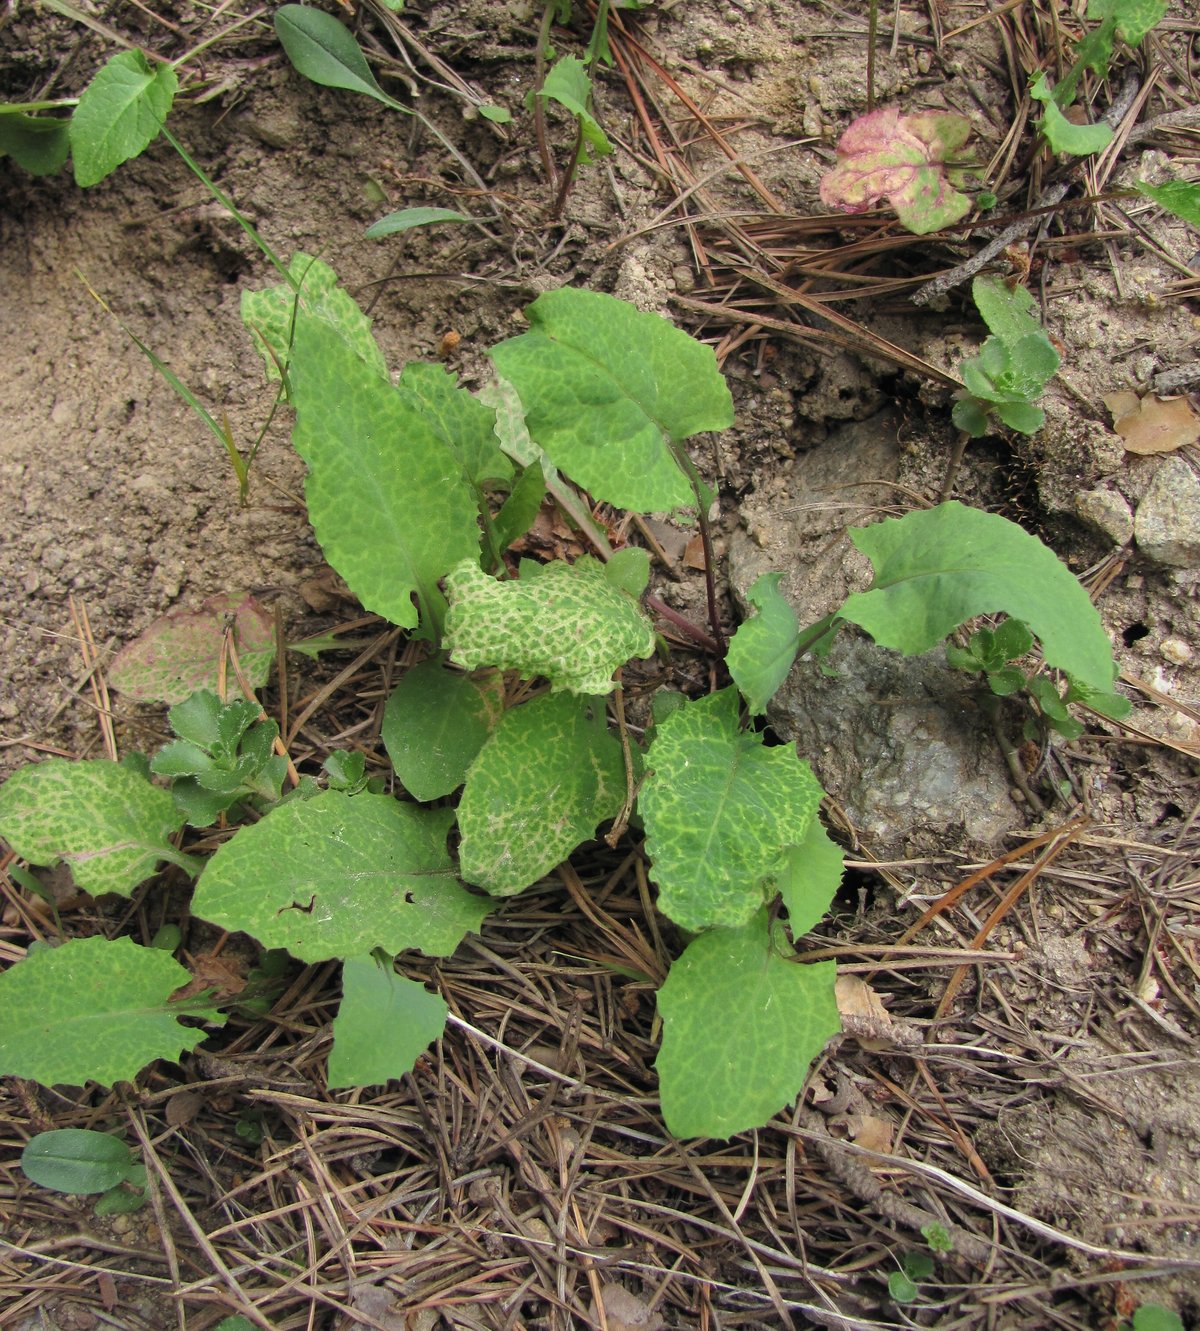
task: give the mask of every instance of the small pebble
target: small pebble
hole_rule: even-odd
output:
[[[1168,637],[1161,642],[1159,650],[1163,658],[1172,664],[1181,666],[1190,662],[1194,655],[1192,647],[1182,639],[1174,637]]]

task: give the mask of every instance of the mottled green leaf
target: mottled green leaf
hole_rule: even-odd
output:
[[[414,948],[428,955],[450,955],[467,932],[477,929],[490,904],[462,888],[454,876],[445,842],[454,811],[421,809],[386,796],[329,791],[305,801],[276,806],[260,822],[243,827],[217,851],[200,877],[192,902],[192,914],[229,930],[247,932],[265,947],[283,948],[306,963],[365,954],[379,946],[392,953]]]
[[[748,599],[759,612],[738,627],[730,641],[726,661],[730,674],[753,714],[759,715],[765,712],[767,704],[786,678],[794,661],[799,644],[799,624],[794,611],[778,588],[784,574],[775,572],[762,574],[748,591]]]
[[[438,365],[411,361],[403,371],[398,386],[400,393],[421,415],[424,421],[459,458],[467,480],[478,487],[508,481],[513,475],[513,464],[500,448],[495,433],[496,413],[458,385],[456,377]]]
[[[169,113],[178,87],[178,78],[170,64],[156,62],[153,66],[139,49],[123,51],[112,57],[94,76],[73,112],[69,132],[76,183],[83,188],[98,183],[125,161],[140,154],[158,136]]]
[[[233,593],[210,598],[198,611],[174,611],[155,620],[117,654],[108,670],[108,683],[132,699],[177,704],[199,691],[217,689],[227,627],[231,631],[239,665],[250,686],[256,690],[267,683],[275,653],[274,618],[251,594]],[[227,679],[237,685],[231,666],[227,666]]]
[[[1135,184],[1139,192],[1157,202],[1160,206],[1200,230],[1200,184],[1176,180],[1165,181],[1158,186],[1138,179]]]
[[[811,930],[826,914],[842,880],[844,857],[844,850],[830,839],[818,818],[813,818],[802,843],[787,850],[776,884],[788,913],[788,927],[796,940]]]
[[[841,1026],[834,994],[835,963],[801,965],[785,959],[771,949],[766,911],[759,909],[743,928],[714,930],[697,937],[674,963],[657,997],[664,1037],[657,1061],[662,1111],[667,1126],[676,1137],[726,1137],[762,1125],[799,1096],[812,1061]]]
[[[301,311],[296,321],[291,370],[292,396],[297,415],[292,441],[310,469],[306,487],[310,519],[329,563],[340,573],[365,608],[409,629],[419,622],[412,596],[417,595],[427,631],[445,606],[436,582],[458,563],[480,557],[475,494],[465,479],[461,461],[432,425],[387,378],[365,363],[330,325]]]
[[[146,1065],[158,1058],[174,1059],[206,1038],[205,1031],[182,1026],[176,1018],[183,1012],[167,1003],[171,994],[191,980],[189,972],[164,951],[137,946],[130,938],[111,940],[98,937],[70,940],[56,948],[39,948],[0,975],[0,1075],[24,1077],[49,1085],[81,1085],[92,1080],[106,1085],[135,1078]]]
[[[461,833],[460,862],[462,876],[496,896],[513,895],[540,879],[594,833],[599,823],[618,814],[625,795],[625,775],[620,745],[606,727],[602,706],[568,695],[543,695],[508,712],[472,764],[457,814]]]
[[[386,377],[387,365],[372,332],[372,322],[339,283],[335,271],[320,260],[298,251],[292,259],[287,270],[293,284],[281,283],[259,291],[244,291],[241,298],[241,318],[264,362],[268,380],[279,381],[281,368],[289,363],[297,300],[302,298],[304,310],[312,317],[320,319],[336,331],[351,349],[380,375]]]
[[[410,1073],[418,1057],[444,1030],[448,1007],[440,997],[427,991],[422,984],[397,974],[390,961],[385,968],[371,955],[347,958],[342,966],[342,999],[333,1026],[333,1044],[328,1063],[327,1085],[332,1089],[380,1085]]]
[[[838,615],[864,628],[880,645],[913,656],[929,651],[957,627],[977,615],[1005,613],[1024,622],[1041,642],[1046,662],[1098,692],[1110,692],[1116,669],[1101,620],[1085,589],[1048,547],[1008,519],[951,502],[849,532],[854,545],[870,558],[876,574],[870,590],[849,596]]]
[[[184,820],[169,794],[122,765],[107,760],[75,761],[51,759],[21,768],[0,788],[0,831],[17,855],[38,866],[66,862],[76,885],[94,896],[113,892],[125,896],[154,873],[160,861],[175,855],[168,839],[181,828]]]
[[[951,185],[946,172],[972,131],[968,119],[949,113],[928,112],[906,115],[893,106],[872,111],[853,121],[837,144],[837,166],[820,181],[821,201],[850,213],[861,213],[886,197],[903,226],[916,234],[926,234],[960,220],[970,208],[970,200]]]
[[[454,210],[434,207],[411,207],[387,214],[368,227],[364,234],[366,238],[375,239],[382,238],[416,228],[438,224],[455,223],[469,223],[476,220]]]
[[[563,288],[542,295],[526,309],[531,331],[495,346],[490,354],[501,375],[515,386],[525,411],[529,433],[560,470],[598,499],[623,507],[649,512],[692,504],[693,492],[670,447],[701,431],[726,429],[733,421],[732,401],[712,351],[663,319],[603,293]]]
[[[1036,314],[1037,304],[1028,289],[1018,285],[1011,288],[1000,278],[995,276],[981,276],[974,279],[972,286],[972,298],[990,332],[1006,346],[1012,346],[1031,334],[1045,337],[1044,330]]]
[[[598,562],[585,558],[573,565],[557,562],[538,567],[525,564],[521,579],[499,581],[485,574],[473,560],[460,563],[444,581],[452,605],[446,621],[445,642],[453,660],[469,670],[485,664],[518,671],[524,679],[543,675],[555,690],[600,694],[611,692],[613,671],[632,658],[652,655],[655,645],[654,629],[630,594],[610,583]]]
[[[1149,31],[1163,19],[1168,9],[1168,0],[1089,0],[1087,16],[1090,20],[1115,20],[1120,37],[1130,46],[1138,46]]]
[[[382,728],[383,742],[402,785],[416,800],[431,801],[449,794],[462,784],[469,768],[503,711],[503,682],[498,673],[481,680],[447,670],[440,660],[430,659],[408,670],[386,704]]]
[[[823,793],[807,764],[798,760],[793,746],[764,748],[761,735],[737,730],[737,692],[728,688],[677,710],[659,724],[645,761],[650,773],[643,784],[637,805],[645,826],[652,875],[659,887],[659,909],[685,930],[744,926],[763,902],[766,885],[783,871],[787,847],[802,845]]]
[[[21,1168],[28,1178],[39,1186],[69,1195],[84,1195],[106,1192],[127,1180],[136,1169],[128,1144],[111,1134],[94,1130],[68,1128],[39,1133],[28,1142],[21,1155]]]
[[[0,114],[0,156],[8,154],[25,170],[36,176],[52,175],[65,164],[70,151],[69,121],[48,116],[37,116],[11,112]]]

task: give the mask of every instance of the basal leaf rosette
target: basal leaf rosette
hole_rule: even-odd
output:
[[[837,147],[838,165],[820,181],[820,197],[825,204],[853,214],[865,211],[885,197],[894,208],[901,223],[914,234],[926,234],[961,219],[970,208],[970,199],[954,188],[946,174],[955,153],[972,133],[969,120],[955,114],[930,112],[904,115],[895,107],[873,111],[855,120],[843,135]]]
[[[653,627],[632,596],[612,584],[597,561],[584,558],[572,566],[559,561],[539,567],[525,563],[520,579],[499,581],[484,573],[474,561],[462,560],[444,580],[451,607],[446,618],[445,643],[454,662],[470,671],[484,665],[518,671],[522,678],[545,677],[553,690],[600,695],[611,691],[614,671],[630,659],[651,656],[656,645]]]
[[[765,748],[761,735],[737,730],[737,691],[728,689],[679,708],[660,724],[645,761],[649,772],[637,802],[645,827],[652,875],[659,887],[659,909],[683,928],[693,931],[744,926],[763,904],[767,887],[787,870],[786,850],[804,844],[823,792],[807,764],[797,759],[793,746]]]

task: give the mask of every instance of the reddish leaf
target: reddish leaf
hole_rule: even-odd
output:
[[[234,593],[209,599],[198,612],[175,611],[154,621],[140,636],[116,654],[109,671],[109,683],[127,696],[142,701],[180,702],[204,687],[216,691],[226,625],[232,626],[238,662],[251,687],[259,688],[266,682],[275,651],[273,618],[250,594]],[[230,668],[229,680],[236,684]]]
[[[971,122],[955,114],[930,112],[904,116],[896,108],[884,108],[860,117],[850,125],[837,145],[838,165],[821,181],[820,196],[824,203],[851,213],[863,212],[886,197],[903,225],[916,234],[925,234],[961,219],[970,208],[970,200],[951,185],[946,174],[950,158],[971,134]]]

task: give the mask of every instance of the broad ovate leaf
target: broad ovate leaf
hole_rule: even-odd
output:
[[[110,940],[98,937],[70,940],[56,948],[38,948],[0,975],[0,1075],[20,1076],[46,1085],[131,1082],[146,1065],[158,1058],[176,1059],[206,1038],[204,1030],[182,1026],[177,1018],[185,1012],[169,1004],[170,995],[192,980],[188,971],[163,950],[138,946],[129,938]]]
[[[132,699],[178,704],[200,690],[217,690],[223,655],[228,658],[225,635],[230,632],[240,668],[253,690],[266,684],[275,653],[275,633],[272,615],[249,593],[234,593],[211,598],[197,611],[175,611],[157,619],[117,654],[108,670],[108,683]],[[232,665],[227,660],[227,679],[235,681]]]
[[[548,694],[509,710],[470,768],[457,813],[461,835],[460,868],[464,878],[496,896],[510,896],[530,886],[564,860],[580,843],[593,837],[598,824],[617,815],[627,792],[620,744],[607,729],[602,705],[566,694]]]
[[[970,200],[951,185],[946,171],[971,133],[970,121],[956,114],[930,112],[904,115],[895,107],[876,110],[856,119],[845,131],[837,147],[838,165],[820,181],[820,197],[825,204],[853,214],[865,211],[886,197],[904,226],[915,234],[925,234],[960,220],[970,208]]]
[[[1155,27],[1165,16],[1169,7],[1168,0],[1089,0],[1087,14],[1088,20],[1114,21],[1119,35],[1130,46],[1138,46],[1149,31]]]
[[[596,497],[618,506],[645,511],[663,511],[693,503],[693,491],[671,448],[698,432],[724,429],[733,423],[732,400],[712,351],[663,319],[606,294],[573,288],[544,293],[526,309],[530,331],[493,347],[491,356],[500,374],[514,386],[524,408],[528,432],[561,471]]]
[[[838,615],[862,627],[879,644],[910,656],[931,650],[958,626],[979,615],[1005,613],[1024,622],[1040,641],[1046,662],[1097,693],[1110,693],[1116,671],[1108,637],[1086,590],[1047,546],[1008,519],[951,502],[849,532],[854,545],[870,558],[876,576],[869,591],[850,595]]]
[[[39,1186],[69,1195],[85,1195],[107,1192],[133,1176],[136,1170],[129,1147],[124,1141],[110,1133],[93,1130],[68,1128],[43,1132],[32,1138],[21,1153],[21,1168],[28,1178]]]
[[[469,768],[500,717],[503,709],[503,681],[497,673],[478,679],[448,670],[440,660],[430,659],[408,670],[386,704],[381,735],[394,769],[405,789],[417,800],[430,801],[449,795],[463,783]]]
[[[479,536],[475,494],[464,473],[462,460],[447,444],[439,428],[378,370],[361,359],[339,333],[320,317],[309,317],[302,304],[296,318],[289,379],[297,418],[292,441],[309,468],[306,489],[310,518],[329,563],[340,573],[364,607],[405,628],[436,624],[444,605],[437,581],[461,561],[479,559]]]
[[[382,966],[374,955],[346,958],[342,968],[342,999],[333,1024],[333,1045],[328,1062],[327,1085],[332,1089],[380,1085],[408,1074],[427,1047],[443,1033],[448,1009],[446,1002],[419,983],[396,973],[391,963]]]
[[[476,930],[489,908],[488,901],[466,891],[455,878],[446,846],[453,810],[426,810],[380,795],[327,791],[311,799],[277,806],[257,823],[242,828],[215,853],[200,878],[192,902],[192,914],[232,931],[244,931],[268,948],[282,948],[306,963],[367,954],[378,946],[393,954],[412,948],[429,955],[450,955],[466,933]]]
[[[457,385],[456,377],[439,365],[411,361],[403,371],[398,384],[399,391],[438,435],[446,446],[459,457],[465,475],[472,485],[479,487],[508,481],[513,475],[512,461],[501,451],[495,432],[496,413],[471,394]]]
[[[110,893],[126,896],[154,873],[160,862],[176,855],[169,838],[181,829],[184,819],[167,791],[159,788],[125,766],[108,760],[75,761],[51,759],[21,768],[0,788],[0,832],[17,855],[41,867],[65,862],[77,887],[95,896]]]
[[[744,926],[736,929],[716,929],[698,936],[674,963],[656,999],[664,1030],[657,1063],[663,1119],[675,1137],[727,1137],[763,1125],[799,1096],[812,1061],[841,1026],[834,992],[836,974],[834,962],[801,965],[785,958],[772,948],[766,911],[760,908]]]
[[[69,133],[76,182],[81,188],[95,185],[128,159],[138,156],[159,134],[171,108],[179,81],[172,66],[164,61],[151,64],[139,49],[118,52],[99,70],[85,90],[71,117]]]
[[[0,113],[0,156],[9,155],[25,170],[36,176],[44,176],[54,173],[64,165],[70,152],[69,121],[49,116],[35,116],[22,113]]]
[[[738,627],[730,641],[726,661],[730,674],[753,714],[763,714],[769,701],[788,675],[795,658],[799,643],[799,625],[794,610],[779,590],[783,573],[763,573],[750,588],[747,597],[758,613]]]
[[[633,597],[610,581],[598,561],[583,559],[574,564],[524,565],[521,579],[500,581],[482,572],[476,561],[463,561],[444,580],[451,607],[446,620],[445,643],[454,661],[469,670],[484,665],[517,670],[523,678],[546,677],[553,689],[602,695],[611,691],[613,672],[630,659],[651,656],[656,643],[653,628]]]
[[[800,938],[824,918],[842,881],[844,852],[828,835],[818,818],[812,818],[802,843],[786,850],[784,866],[775,881],[788,915],[788,927],[794,939]]]
[[[736,690],[728,689],[677,709],[658,725],[646,759],[648,772],[637,803],[645,828],[652,875],[659,887],[659,909],[686,930],[745,926],[762,904],[768,884],[784,871],[787,848],[802,845],[823,793],[807,764],[798,760],[793,746],[765,748],[760,734],[738,731]]]
[[[286,368],[289,362],[298,300],[309,316],[327,323],[358,356],[383,377],[387,374],[386,362],[372,332],[372,322],[345,289],[339,285],[336,273],[327,263],[298,251],[287,268],[290,281],[257,291],[244,291],[241,298],[241,318],[264,362],[268,379],[279,381],[281,367]]]

